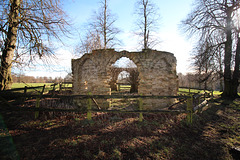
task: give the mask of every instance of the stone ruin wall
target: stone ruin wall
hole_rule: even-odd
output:
[[[176,73],[176,60],[175,56],[171,53],[153,50],[144,50],[141,52],[132,52],[124,51],[118,52],[112,49],[108,49],[106,50],[94,50],[91,54],[86,54],[80,58],[72,60],[73,86],[73,94],[87,95],[90,91],[94,95],[111,95],[111,89],[109,83],[111,80],[111,74],[110,70],[112,65],[121,57],[126,57],[133,61],[137,66],[139,74],[139,79],[138,94],[145,95],[173,96],[177,95],[178,87],[178,79]],[[173,101],[173,99],[166,100],[157,99],[153,100],[144,100],[147,104],[151,103],[150,108],[155,105],[160,103],[164,106],[170,105]]]

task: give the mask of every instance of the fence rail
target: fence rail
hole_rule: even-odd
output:
[[[11,92],[22,91],[25,93],[27,93],[27,91],[32,89],[40,93],[43,92],[36,89],[44,88],[45,90],[46,85],[41,85],[43,86],[26,86],[21,88],[17,88],[1,91],[0,90],[0,94],[11,93]],[[59,91],[66,90],[72,90],[72,82],[62,82],[58,83],[54,83],[49,86],[53,88],[52,89],[51,92],[53,93],[55,92],[57,88],[56,86],[60,85],[59,86]],[[43,91],[44,93],[44,90]]]
[[[25,91],[26,90],[27,91],[29,89],[36,89],[45,87],[45,85],[41,86],[29,87],[26,86],[22,88],[16,88],[2,91],[0,91],[0,94],[6,92],[10,92],[21,91]]]
[[[23,111],[30,111],[35,112],[35,118],[39,117],[39,112],[70,112],[87,113],[87,119],[91,121],[91,113],[94,112],[118,113],[139,113],[139,120],[142,121],[143,117],[142,113],[170,113],[172,114],[187,113],[187,118],[190,123],[192,122],[192,116],[194,112],[198,109],[202,107],[206,104],[206,99],[201,105],[200,100],[200,98],[204,96],[205,99],[205,93],[203,94],[198,93],[198,94],[195,93],[190,95],[172,96],[163,96],[141,95],[90,95],[92,94],[86,95],[56,95],[58,94],[52,95],[45,95],[43,94],[45,86],[44,84],[44,86],[32,87],[27,87],[27,89],[31,89],[43,87],[42,92],[38,95],[32,95],[24,93],[21,97],[18,94],[18,98],[24,97],[24,99],[29,98],[33,99],[36,98],[36,103],[35,107],[16,107],[12,105],[4,98],[10,98],[14,99],[14,95],[13,93],[12,97],[2,92],[0,92],[0,102],[1,100],[3,104],[4,103],[9,107],[1,107],[2,110]],[[137,99],[139,102],[139,109],[137,110],[113,110],[93,109],[92,106],[92,100],[94,103],[94,99],[115,99],[113,98],[130,99]],[[40,100],[46,98],[51,98],[68,99],[72,99],[76,98],[81,99],[86,99],[87,101],[87,105],[86,109],[75,109],[53,108],[41,108],[40,105]],[[142,100],[145,99],[149,99],[147,98],[154,99],[162,99],[177,98],[181,101],[175,104],[181,103],[186,101],[187,106],[185,110],[174,110],[173,111],[172,106],[176,104],[171,105],[171,106],[167,108],[172,110],[162,110],[164,109],[156,110],[144,110],[142,104],[143,106]],[[196,105],[194,107],[193,100],[197,101]],[[13,90],[11,91],[15,91],[17,90]]]
[[[89,98],[100,99],[110,99],[119,98],[126,99],[135,98],[152,99],[161,99],[178,98],[182,98],[182,99],[186,98],[190,98],[191,96],[182,95],[178,96],[163,96],[145,95],[59,95],[55,94],[55,95],[46,94],[42,94],[41,97],[44,98],[76,98],[85,99]],[[4,94],[0,92],[0,96],[5,97],[7,97],[11,99],[16,98],[16,96],[13,94],[9,94],[9,95],[4,93]],[[27,95],[22,95],[22,97],[31,98],[39,97],[39,95],[37,94],[25,94]],[[21,95],[17,95],[18,98],[20,96],[21,98]]]
[[[180,88],[194,90],[201,90],[212,91],[212,89],[208,89],[198,88],[190,87],[186,87],[182,86],[184,87],[178,87]]]

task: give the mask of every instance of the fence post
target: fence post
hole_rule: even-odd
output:
[[[87,118],[89,121],[92,120],[91,107],[92,103],[91,105],[91,98],[90,96],[87,100]],[[88,95],[91,96],[91,92],[89,92]]]
[[[37,96],[36,101],[35,107],[38,108],[40,107],[40,97],[38,97]],[[39,116],[39,111],[35,111],[35,118],[36,120]]]
[[[55,84],[56,86],[55,82],[53,85],[52,94],[53,95],[55,95]]]
[[[193,97],[192,96],[188,98],[187,99],[187,122],[191,124],[192,122],[193,108]]]
[[[118,90],[120,93],[120,84],[118,84]]]
[[[138,99],[139,103],[139,110],[143,110],[143,102],[141,97]],[[139,121],[142,122],[143,120],[143,113],[141,111],[139,114]],[[141,93],[140,96],[142,96]]]
[[[62,87],[63,83],[59,83],[59,92],[63,91],[62,90]]]
[[[198,92],[197,105],[201,104],[200,103],[200,99],[201,95],[200,97],[200,91]]]
[[[25,86],[24,89],[24,95],[26,95],[27,91],[27,86]]]
[[[45,86],[44,84],[42,91],[40,93],[39,97],[36,98],[36,102],[35,107],[38,108],[40,107],[40,101],[44,92],[46,84]],[[36,120],[39,116],[39,111],[35,111],[35,118]]]
[[[41,98],[43,94],[45,89],[46,85],[44,84],[43,88],[40,94]]]
[[[206,91],[204,89],[204,101],[206,98]]]
[[[21,101],[22,102],[24,102],[26,100],[27,94],[27,86],[25,86],[24,89],[24,95]]]

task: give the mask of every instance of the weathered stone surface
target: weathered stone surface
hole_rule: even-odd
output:
[[[118,52],[112,49],[108,49],[106,50],[96,50],[89,54],[85,54],[82,58],[72,60],[73,84],[73,93],[86,95],[90,92],[97,95],[110,95],[111,91],[109,83],[112,79],[111,74],[111,68],[112,64],[116,62],[119,58],[123,57],[127,57],[133,61],[137,66],[139,74],[139,80],[138,93],[142,95],[152,95],[169,96],[173,96],[177,95],[178,85],[178,79],[176,73],[176,60],[175,56],[171,53],[153,50],[144,50],[141,52],[132,52],[124,51]],[[163,104],[167,105],[173,102],[173,100],[164,100]],[[159,105],[160,101],[157,102]]]

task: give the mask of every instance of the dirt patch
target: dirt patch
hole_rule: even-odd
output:
[[[67,114],[46,116],[43,112],[36,121],[34,118],[34,113],[28,112],[1,112],[0,121],[0,137],[1,142],[0,159],[86,159],[182,159],[236,159],[237,151],[235,156],[233,148],[237,150],[240,146],[240,114],[239,112],[240,100],[231,101],[216,100],[212,102],[200,112],[194,115],[193,120],[193,124],[186,124],[186,114],[173,115],[160,113],[156,114],[143,114],[144,118],[144,122],[138,122],[139,114],[98,113],[94,113],[91,121],[86,120],[86,114]]]

